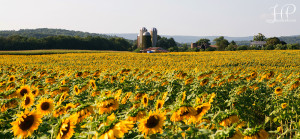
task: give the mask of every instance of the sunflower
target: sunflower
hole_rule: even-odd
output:
[[[247,87],[245,86],[243,86],[239,88],[238,89],[236,93],[238,95],[239,95],[247,90]]]
[[[94,77],[99,77],[101,73],[100,70],[96,70],[93,74]]]
[[[161,133],[163,132],[163,125],[166,118],[166,115],[165,117],[166,112],[161,113],[155,112],[150,111],[149,116],[141,120],[138,126],[140,132],[141,132],[147,136],[148,134],[152,134]]]
[[[170,82],[166,81],[162,83],[161,86],[164,86],[168,84]]]
[[[93,114],[94,114],[94,107],[89,105],[82,105],[84,106],[79,106],[77,113],[77,122],[75,123],[80,123],[82,121],[87,117]]]
[[[139,100],[143,97],[145,93],[141,92],[137,92],[137,93],[134,98],[135,102],[137,100]]]
[[[6,91],[8,91],[14,89],[16,87],[16,83],[12,82],[10,82],[7,84]]]
[[[146,107],[148,106],[148,95],[144,95],[142,99],[143,106]]]
[[[73,103],[68,103],[65,107],[65,112],[68,112],[70,109],[75,108],[76,108],[76,105],[72,104]]]
[[[274,93],[279,96],[281,96],[283,91],[280,87],[276,87]]]
[[[196,114],[196,111],[193,107],[189,106],[181,106],[178,110],[173,113],[171,117],[171,121],[175,122],[189,119]]]
[[[116,76],[112,76],[111,78],[111,82],[109,83],[115,83],[113,82],[118,79],[117,78]]]
[[[99,104],[99,113],[102,114],[107,113],[111,113],[113,111],[118,109],[119,108],[119,104],[117,100],[113,98],[109,98],[103,101]]]
[[[98,90],[96,90],[92,92],[91,96],[94,97],[100,95],[102,93]]]
[[[216,96],[215,92],[214,94],[213,92],[210,96],[209,102],[210,104],[214,101],[213,100]]]
[[[291,90],[291,91],[295,89],[300,86],[300,81],[294,81],[291,86],[289,90]]]
[[[49,84],[55,83],[55,78],[53,77],[47,77],[45,80],[46,83],[51,83]]]
[[[23,98],[22,107],[26,109],[27,109],[33,105],[34,101],[34,96],[31,94],[26,94]]]
[[[89,81],[91,86],[95,91],[97,88],[95,81],[96,80],[91,80]]]
[[[239,120],[238,116],[236,115],[233,115],[229,116],[229,117],[222,120],[220,124],[222,126],[227,127],[233,124],[238,122]]]
[[[52,99],[50,99],[42,98],[39,102],[38,106],[37,104],[37,109],[42,115],[46,115],[50,113],[51,113],[54,108],[54,103]]]
[[[157,111],[162,108],[165,102],[164,100],[157,100],[156,107],[156,109]]]
[[[244,136],[244,139],[268,139],[269,135],[264,129],[260,129],[257,133],[252,135]]]
[[[282,109],[284,109],[288,106],[287,103],[282,103],[281,105]]]
[[[81,93],[81,91],[76,84],[74,87],[74,91],[76,94],[77,95]]]
[[[69,92],[69,90],[70,90],[68,86],[64,85],[63,85],[59,87],[60,92]]]
[[[14,82],[16,80],[15,76],[10,76],[8,80],[10,82]]]
[[[214,87],[217,86],[217,83],[212,83],[211,86],[212,89]]]
[[[138,112],[131,114],[133,115],[129,115],[127,119],[127,120],[135,122],[140,120],[144,117],[146,116],[146,111],[143,109],[134,109]]]
[[[39,89],[38,88],[34,88],[31,92],[32,95],[36,97],[37,96],[39,95]]]
[[[204,79],[200,82],[201,87],[202,86],[206,86],[204,85],[208,84],[209,80],[210,79],[206,78]]]
[[[192,77],[190,78],[189,78],[185,81],[185,85],[191,84],[193,82],[194,78]]]
[[[14,108],[18,106],[18,103],[17,98],[11,98],[13,99],[5,100],[3,101],[1,105],[2,105],[1,108],[1,112],[5,112],[7,109]]]
[[[167,98],[168,94],[168,92],[164,92],[166,93],[163,93],[162,100],[165,100]]]
[[[26,85],[25,86],[21,86],[20,89],[17,90],[18,93],[20,97],[23,97],[27,94],[31,92],[30,87]]]
[[[18,136],[18,138],[25,138],[31,135],[38,127],[42,122],[41,117],[42,119],[42,115],[38,114],[36,111],[30,112],[26,110],[25,111],[25,112],[20,113],[22,114],[17,114],[17,116],[18,118],[13,122],[10,124],[14,127],[10,128],[13,130],[14,134],[14,136]]]
[[[194,116],[193,114],[192,121],[196,123],[197,122],[201,120],[204,114],[205,115],[208,111],[209,109],[210,111],[211,105],[210,103],[203,103],[203,104],[198,106],[195,108],[196,112],[196,113]]]
[[[66,100],[66,99],[69,95],[68,92],[64,92],[60,97],[58,103],[57,101],[57,105],[59,105]]]
[[[127,101],[130,96],[131,96],[132,92],[127,92],[125,96],[125,98],[124,96],[121,102],[122,104],[126,104]]]
[[[122,93],[122,89],[119,89],[115,95],[114,95],[117,100],[118,100],[119,102],[120,96]]]
[[[69,117],[70,118],[65,119],[64,118],[60,124],[59,132],[56,139],[70,139],[73,135],[75,131],[74,130],[76,123],[77,119],[77,115],[73,115]]]
[[[64,108],[63,106],[59,106],[55,108],[53,115],[55,117],[57,117],[63,114],[64,114],[65,109]]]
[[[100,133],[96,132],[96,134],[94,138],[98,138],[98,136],[100,136],[99,138],[102,139],[107,139],[122,138],[124,135],[126,133],[134,127],[134,123],[131,121],[123,121],[113,120],[110,125],[106,126],[103,126],[100,131]]]
[[[76,78],[80,77],[84,74],[81,72],[77,72],[75,75]]]

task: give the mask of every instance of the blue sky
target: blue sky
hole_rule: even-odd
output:
[[[300,0],[0,0],[0,30],[11,30],[41,28],[57,28],[82,31],[97,33],[137,33],[139,29],[144,26],[148,28],[157,27],[159,34],[168,35],[178,35],[207,36],[220,35],[236,37],[241,36],[251,36],[260,32],[268,36],[300,35]],[[285,13],[287,9],[286,4],[290,4],[289,9],[289,13],[288,21],[278,22],[280,18],[278,15],[276,22],[270,24],[270,20],[274,19],[273,13],[274,9],[270,8],[278,5],[275,12],[279,13],[282,8]],[[296,8],[293,14],[293,8]]]

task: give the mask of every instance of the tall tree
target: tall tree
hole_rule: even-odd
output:
[[[223,37],[225,36],[221,36],[221,37],[216,38],[213,40],[217,43],[215,44],[219,47],[216,49],[221,50],[225,50],[225,49],[229,44],[228,40]]]
[[[267,45],[274,45],[281,44],[281,43],[280,39],[276,37],[271,37],[273,38],[269,38],[266,40],[267,42],[266,46]]]
[[[253,41],[265,41],[266,39],[266,38],[263,34],[259,33],[257,33],[259,34],[254,36]]]
[[[201,39],[196,42],[197,46],[200,46],[202,50],[203,48],[204,50],[210,46],[211,44],[209,39]]]

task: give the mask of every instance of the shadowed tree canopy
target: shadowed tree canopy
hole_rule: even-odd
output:
[[[229,44],[228,40],[223,37],[225,36],[220,36],[222,37],[215,38],[214,41],[215,41],[217,46],[218,46],[218,50],[225,50],[225,49]]]
[[[4,37],[0,37],[0,50],[27,50],[48,49],[70,49],[91,50],[110,50],[123,51],[127,51],[131,49],[131,45],[126,39],[122,38],[105,38],[98,36],[93,37],[91,36],[86,37],[60,36],[50,36],[43,38],[24,37],[16,35],[14,36]]]
[[[268,38],[267,41],[266,39],[267,43],[266,45],[273,45],[282,44],[286,44],[286,42],[280,40],[279,38],[275,37],[270,37],[272,38]]]
[[[205,49],[209,47],[211,44],[209,39],[201,39],[196,42],[197,46],[200,46],[202,48],[200,49]]]
[[[169,38],[169,39],[165,37],[161,37],[160,39],[160,36],[157,43],[157,47],[161,47],[165,49],[171,48],[172,47],[177,46],[177,44],[174,39],[175,38]]]
[[[263,34],[259,33],[257,33],[259,34],[254,36],[253,41],[265,41],[266,39],[266,38]]]

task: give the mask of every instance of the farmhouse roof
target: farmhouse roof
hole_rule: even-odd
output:
[[[254,41],[250,43],[252,44],[250,45],[265,45],[266,43],[266,41]]]

